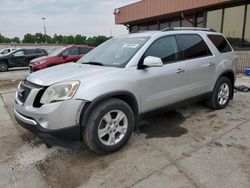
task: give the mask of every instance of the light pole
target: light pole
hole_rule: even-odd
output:
[[[46,30],[45,21],[46,18],[44,17],[41,19],[43,20],[44,34],[45,43],[47,44]]]

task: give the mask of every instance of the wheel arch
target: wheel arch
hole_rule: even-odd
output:
[[[131,93],[127,91],[116,91],[118,92],[113,92],[102,95],[98,97],[92,101],[87,102],[83,109],[82,110],[81,114],[80,119],[81,124],[84,125],[87,123],[87,120],[90,113],[91,113],[95,106],[101,102],[111,98],[116,98],[121,100],[127,103],[131,108],[134,114],[134,117],[135,127],[137,127],[137,125],[139,114],[139,108],[137,100],[135,96]],[[80,126],[82,127],[84,126]]]
[[[231,82],[232,86],[232,90],[230,95],[230,99],[233,99],[234,94],[234,90],[235,80],[236,80],[234,72],[232,70],[229,70],[222,72],[218,78],[217,80],[218,82],[219,78],[224,77],[228,78]]]

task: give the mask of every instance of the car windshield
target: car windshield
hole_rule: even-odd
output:
[[[59,49],[55,49],[51,51],[48,55],[49,56],[55,56],[59,54],[66,49],[64,48],[57,48]]]
[[[150,37],[127,37],[125,38],[114,38],[107,41],[91,51],[79,60],[78,63],[86,64],[90,64],[106,66],[117,67],[125,67],[126,65],[130,60],[136,53],[146,42],[149,38]]]

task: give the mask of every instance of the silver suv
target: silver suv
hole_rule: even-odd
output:
[[[132,34],[110,39],[87,54],[76,63],[70,63],[49,68],[29,75],[18,87],[15,100],[14,113],[18,123],[43,139],[47,144],[71,147],[78,147],[80,143],[84,143],[87,148],[99,154],[113,152],[121,148],[129,139],[142,114],[179,105],[184,105],[186,101],[201,100],[206,100],[209,107],[216,109],[224,109],[233,97],[233,90],[235,81],[236,57],[230,45],[223,35],[210,29],[194,28],[169,28],[162,31],[149,32]]]

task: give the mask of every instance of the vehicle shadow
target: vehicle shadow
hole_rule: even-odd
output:
[[[175,111],[171,111],[171,112],[164,113],[159,115],[144,119],[140,122],[139,127],[139,133],[143,133],[146,134],[146,138],[148,139],[153,138],[157,138],[174,137],[178,137],[182,135],[187,133],[189,131],[185,128],[181,127],[181,124],[185,121],[185,117],[180,113]]]

